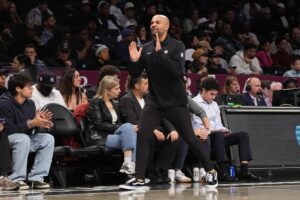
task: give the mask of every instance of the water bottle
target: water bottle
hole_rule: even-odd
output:
[[[231,177],[235,177],[235,167],[234,166],[230,166],[230,175]]]
[[[199,182],[200,180],[200,169],[196,167],[194,168],[193,169],[193,181],[195,182]]]
[[[168,172],[168,178],[170,179],[170,183],[174,183],[175,181],[175,170],[173,169],[169,169]]]

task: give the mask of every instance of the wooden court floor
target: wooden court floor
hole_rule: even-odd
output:
[[[9,192],[0,191],[0,199],[3,200],[76,200],[106,200],[142,200],[146,199],[153,200],[164,200],[162,199],[179,200],[199,199],[208,200],[300,200],[300,182],[279,182],[275,183],[265,182],[267,183],[253,184],[220,184],[217,190],[207,191],[205,187],[199,183],[183,184],[174,184],[156,185],[150,186],[150,190],[145,190],[143,189],[131,191],[119,190],[117,186],[101,186],[88,188],[86,187],[77,187],[61,189],[52,189],[44,191],[36,190]]]

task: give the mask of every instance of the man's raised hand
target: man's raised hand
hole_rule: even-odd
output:
[[[137,46],[135,42],[131,42],[129,46],[129,50],[130,58],[132,62],[137,62],[140,58],[142,50],[142,46],[141,49],[140,47],[138,51]]]

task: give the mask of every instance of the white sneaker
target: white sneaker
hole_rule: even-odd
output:
[[[120,173],[131,174],[135,174],[135,163],[133,162],[124,162],[122,165],[121,169],[119,171]]]
[[[205,172],[204,168],[200,168],[199,173],[200,181],[203,181],[206,174],[206,170]]]
[[[216,188],[218,186],[218,182],[217,173],[215,170],[210,171],[212,172],[207,172],[205,176],[204,177],[204,182],[206,183],[205,187],[206,185],[206,191]]]
[[[192,182],[191,178],[187,177],[181,170],[177,170],[175,173],[175,180],[178,182],[183,183]]]

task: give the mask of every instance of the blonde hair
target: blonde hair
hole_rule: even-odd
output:
[[[235,81],[239,83],[238,78],[234,76],[227,76],[224,83],[223,93],[226,94],[230,94],[230,86],[234,81],[235,83]]]
[[[106,90],[110,90],[119,85],[119,79],[109,75],[105,76],[104,76],[99,84],[99,86],[96,94],[94,98],[103,98]]]

